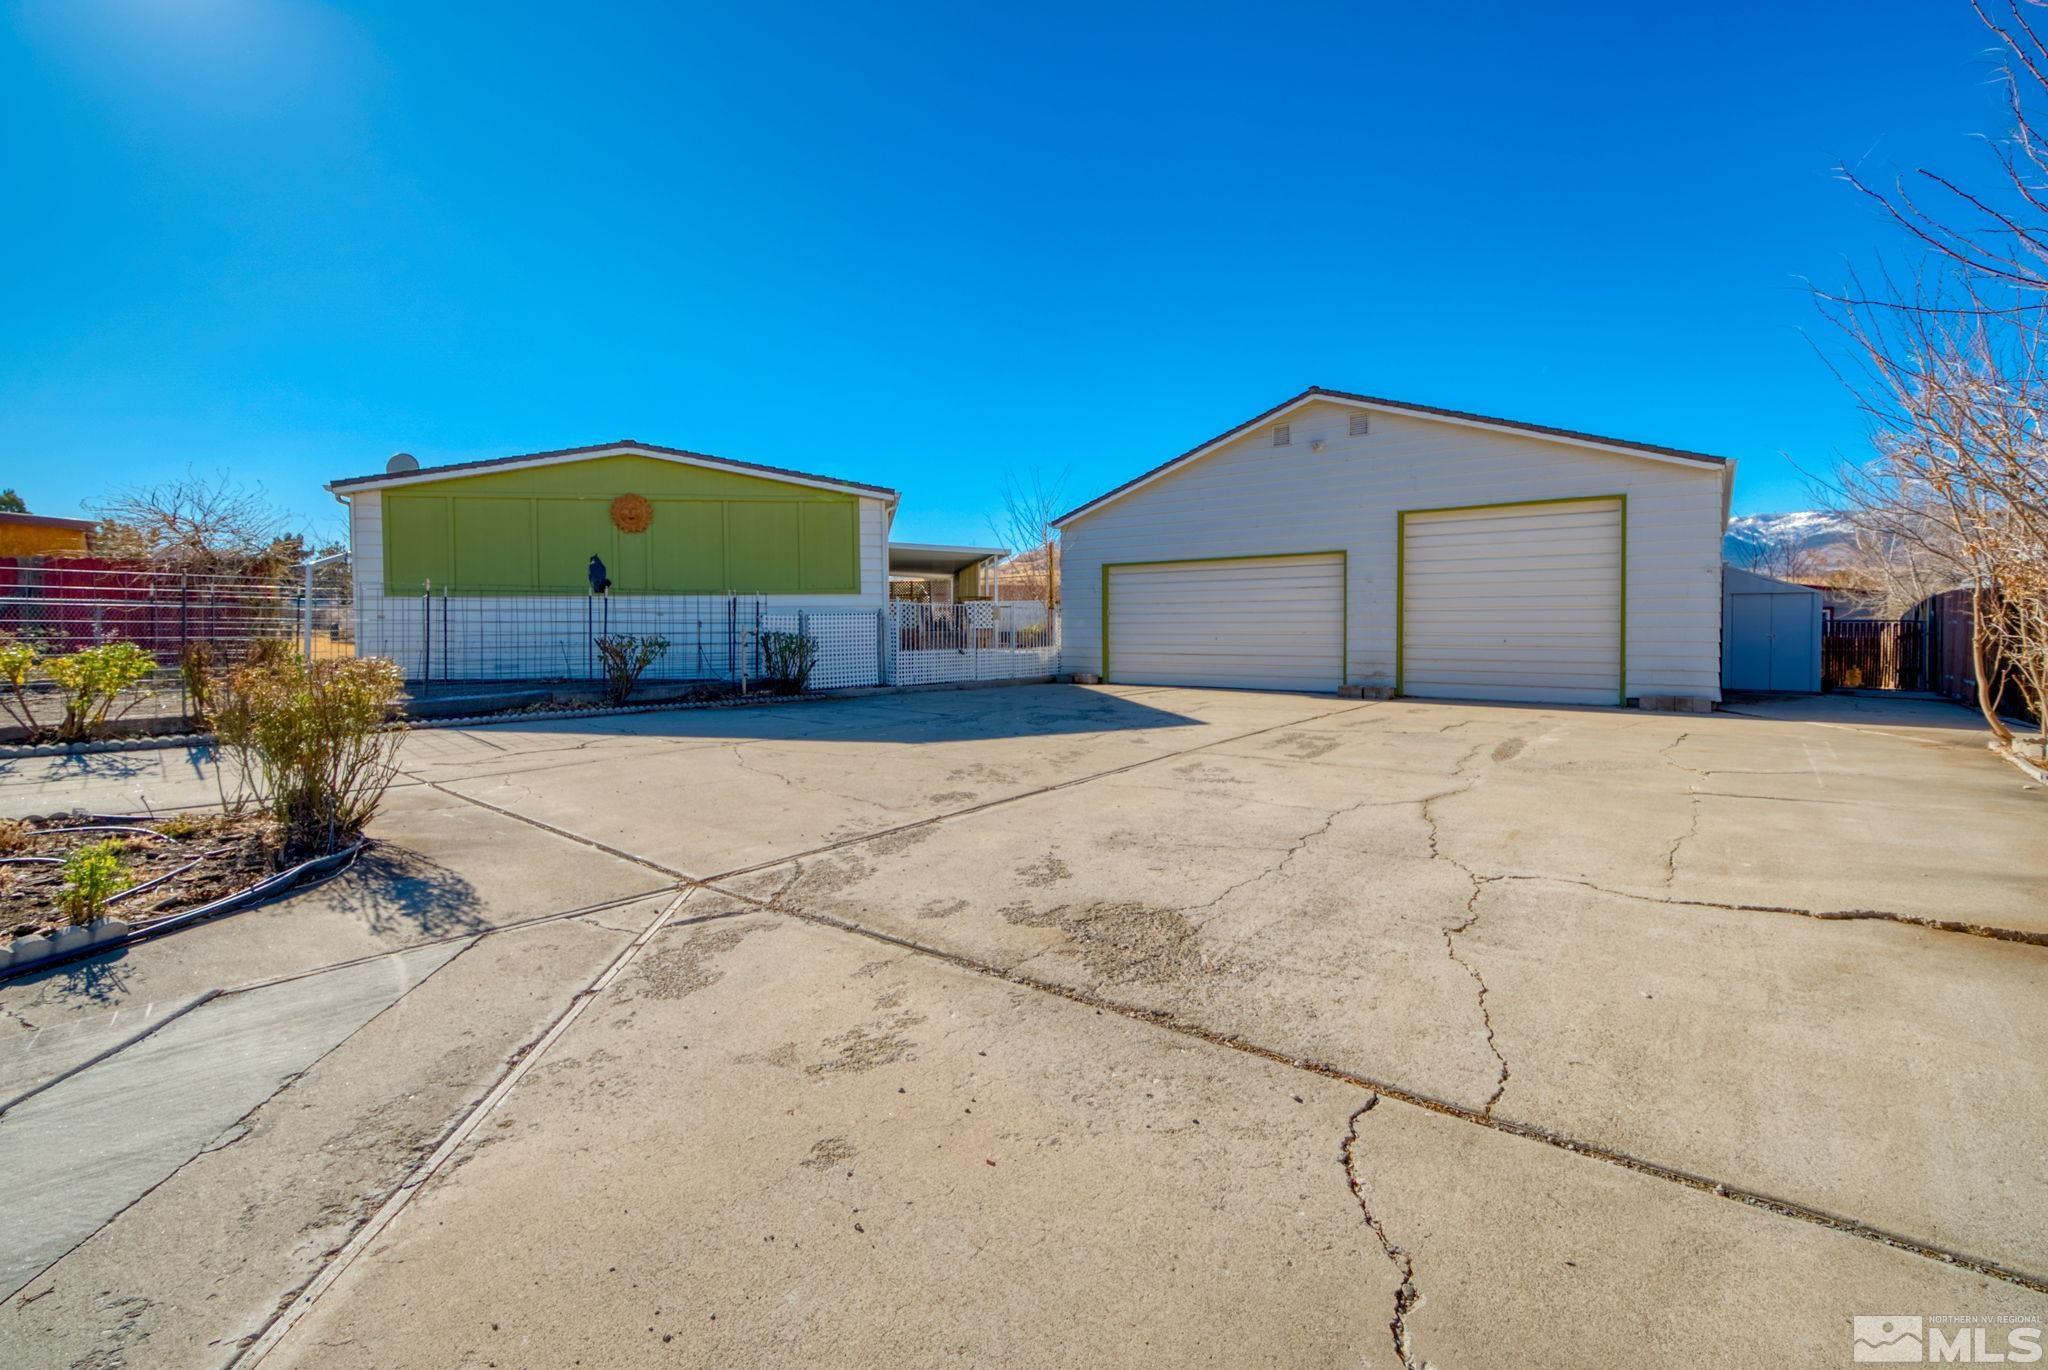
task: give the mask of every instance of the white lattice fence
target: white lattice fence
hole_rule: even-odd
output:
[[[803,632],[819,643],[819,658],[810,678],[809,689],[827,690],[882,684],[882,623],[878,613],[871,610],[829,611],[775,611],[764,611],[760,619],[762,632]]]
[[[893,683],[905,685],[990,680],[1038,678],[1057,674],[1060,668],[1058,621],[1047,624],[1043,605],[1030,603],[1006,604],[981,600],[945,606],[899,601],[892,604]]]

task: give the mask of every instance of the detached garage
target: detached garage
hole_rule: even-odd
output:
[[[1721,543],[1734,464],[1710,455],[1314,388],[1062,516],[1065,664],[1115,683],[1332,691],[1346,685],[1430,698],[1611,705],[1651,696],[1718,701],[1721,672]]]

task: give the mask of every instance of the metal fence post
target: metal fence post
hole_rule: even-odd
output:
[[[432,606],[431,583],[430,579],[423,582],[422,605],[422,659],[420,679],[423,684],[430,683],[431,679],[432,653]]]

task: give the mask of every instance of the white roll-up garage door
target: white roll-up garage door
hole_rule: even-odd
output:
[[[1110,567],[1106,589],[1107,679],[1118,683],[1327,691],[1334,692],[1344,679],[1344,557],[1331,554],[1202,562],[1198,561]]]
[[[1407,514],[1402,517],[1404,547],[1401,605],[1401,691],[1423,697],[1613,705],[1621,701],[1624,506],[1610,499]]]

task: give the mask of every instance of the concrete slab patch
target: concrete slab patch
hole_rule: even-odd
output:
[[[0,1298],[9,1295],[184,1163],[289,1080],[463,949],[460,943],[435,946],[272,988],[214,1000],[133,1047],[0,1115],[0,1225],[11,1235],[0,1263]]]
[[[610,960],[629,938],[578,919],[514,929],[482,939],[307,1070],[305,1074],[24,1289],[0,1317],[0,1363],[224,1365],[317,1270],[523,1047],[545,1029],[565,1000]],[[669,896],[624,911],[645,923]]]

